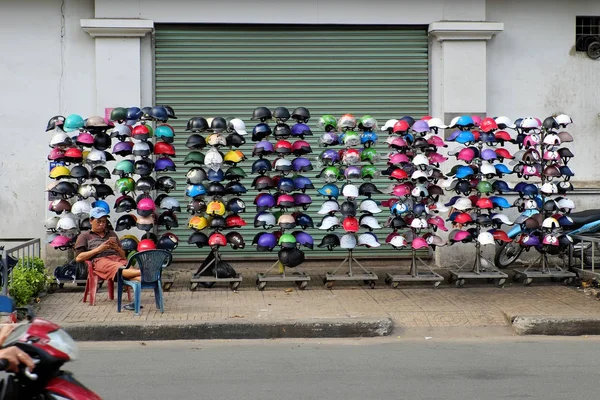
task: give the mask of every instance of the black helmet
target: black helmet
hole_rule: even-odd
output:
[[[187,121],[186,131],[199,132],[203,132],[207,130],[209,128],[207,120],[203,117],[199,116],[200,117],[193,117]]]
[[[298,107],[292,112],[291,117],[301,123],[307,123],[310,118],[310,113],[308,109],[304,107]]]
[[[58,184],[53,187],[50,191],[54,196],[59,196],[64,199],[70,198],[74,196],[78,189],[78,185],[70,182],[64,181],[59,181]]]
[[[246,210],[246,206],[244,201],[239,198],[236,197],[229,199],[225,206],[227,211],[229,211],[233,213],[234,214],[238,214],[241,212],[245,212]]]
[[[173,211],[163,211],[158,218],[157,224],[160,225],[165,226],[167,230],[170,230],[171,228],[175,228],[179,226],[177,218]]]
[[[264,121],[272,118],[272,116],[271,112],[267,107],[261,106],[262,107],[257,107],[253,112],[251,120],[260,120],[261,122],[265,122]]]
[[[415,121],[411,116],[403,116],[403,117],[399,119],[408,123],[411,128]]]
[[[76,165],[71,168],[70,173],[71,178],[73,178],[77,179],[79,183],[81,183],[85,180],[90,178],[90,173],[86,167],[82,165]],[[101,182],[103,182],[104,178],[102,178]],[[109,179],[110,177],[110,172],[109,174]]]
[[[405,228],[407,226],[406,221],[399,215],[389,219],[386,225],[394,229],[394,230],[401,229]]]
[[[294,213],[295,221],[296,225],[302,227],[302,229],[313,228],[314,228],[314,224],[313,220],[308,214],[304,213]]]
[[[201,248],[205,246],[208,246],[208,238],[204,233],[200,232],[194,232],[189,236],[188,241],[187,239],[188,244],[194,244],[199,248]]]
[[[114,195],[114,193],[113,189],[109,186],[105,184],[97,184],[96,187],[96,198],[99,199],[105,199],[106,197]]]
[[[198,214],[200,215],[206,212],[207,207],[206,203],[202,200],[198,199],[193,199],[188,203],[187,208],[187,212],[189,212],[193,215]]]
[[[89,218],[84,218],[86,219],[81,220],[79,224],[79,227],[81,231],[86,231],[91,230],[91,223]]]
[[[162,201],[164,199],[170,196],[167,194],[161,193],[163,194],[158,195],[154,200],[154,201],[156,208],[159,208]],[[150,197],[152,196],[148,195],[149,198],[152,198]]]
[[[211,126],[210,125],[211,130],[217,133],[219,133],[227,130],[227,121],[222,117],[216,117],[212,119]]]
[[[125,195],[120,197],[115,201],[114,208],[117,213],[125,212],[129,212],[132,210],[136,209],[137,205],[135,201],[132,197],[128,195]]]
[[[125,237],[120,240],[121,246],[125,251],[136,251],[138,242],[137,241],[130,237]]]
[[[241,146],[246,143],[245,138],[236,132],[233,132],[226,137],[226,142],[227,146],[239,148]]]
[[[246,193],[247,189],[239,182],[235,181],[230,181],[225,187],[226,194],[234,194],[234,195]]]
[[[173,233],[167,232],[166,232],[159,238],[157,244],[157,248],[163,250],[172,251],[177,248],[179,242],[179,238],[175,235]]]
[[[321,242],[317,247],[321,248],[325,248],[326,247],[330,252],[334,248],[340,245],[340,241],[339,237],[335,234],[327,234],[322,238]]]
[[[305,261],[305,256],[304,252],[296,248],[282,248],[278,253],[278,258],[280,262],[284,267],[293,268],[301,264]]]
[[[177,118],[174,111],[172,107],[167,105],[163,105],[160,107],[162,107],[166,110],[168,118],[171,119],[177,119]]]
[[[186,142],[186,147],[193,150],[197,150],[206,147],[206,141],[204,137],[198,134],[193,134],[188,137],[188,138]]]
[[[145,116],[149,114],[152,107],[148,106],[141,108],[142,118],[143,119],[145,119]]]
[[[269,190],[275,188],[275,186],[274,182],[272,178],[268,176],[259,176],[254,179],[254,180],[251,186],[256,188],[256,189],[260,191],[265,190]]]
[[[348,200],[344,202],[343,202],[340,208],[342,215],[347,216],[356,216],[357,208],[355,202]]]
[[[95,166],[91,171],[89,174],[90,179],[98,179],[99,183],[104,183],[105,178],[106,179],[110,179],[111,177],[110,171],[104,166],[100,165],[101,166]],[[75,166],[71,171],[71,173],[72,173],[74,169],[78,167],[79,166]]]
[[[135,187],[136,191],[147,193],[155,189],[156,183],[156,182],[153,177],[148,176],[147,176],[139,178],[136,182]]]
[[[128,230],[136,226],[136,219],[133,215],[129,214],[126,214],[118,218],[116,225],[116,231]]]
[[[559,129],[559,126],[555,118],[551,116],[550,116],[543,120],[542,126],[548,131],[550,130]]]
[[[142,176],[146,176],[151,175],[154,169],[154,163],[155,162],[150,159],[146,158],[147,159],[142,159],[135,161],[134,168],[134,173],[139,175]]]
[[[458,194],[462,194],[466,196],[470,194],[472,190],[472,186],[469,180],[463,179],[461,179],[457,184],[455,188],[456,193]]]
[[[61,115],[58,115],[53,117],[48,121],[47,125],[46,132],[52,130],[56,129],[56,127],[60,127],[64,124],[65,118],[65,117]]]
[[[381,194],[382,192],[378,190],[374,184],[369,182],[364,182],[366,183],[361,184],[359,188],[359,194],[361,195],[365,195],[370,198],[372,194]]]
[[[111,147],[111,141],[110,137],[107,133],[103,132],[99,132],[95,134],[94,139],[94,143],[93,147],[97,149],[102,151],[106,150]]]
[[[254,175],[256,173],[263,174],[269,171],[272,171],[272,166],[270,162],[268,160],[264,159],[257,159],[252,165],[251,170]]]
[[[211,182],[206,189],[206,193],[209,195],[214,196],[221,196],[225,195],[225,188],[221,183],[217,182]]]
[[[209,227],[212,229],[226,229],[227,227],[226,220],[223,216],[213,215],[210,221]]]
[[[156,244],[158,240],[158,237],[152,232],[146,232],[145,234],[141,236],[140,240],[148,239],[155,243]]]
[[[143,116],[147,119],[149,119],[162,122],[167,122],[168,118],[169,118],[167,110],[164,107],[160,106],[156,106],[151,108],[150,112]]]
[[[280,107],[275,108],[273,112],[273,117],[277,119],[279,121],[283,122],[287,121],[290,117],[291,116],[289,110],[285,107],[280,106]]]
[[[245,247],[245,242],[242,236],[239,232],[231,232],[226,235],[227,244],[228,243],[234,249],[244,249]]]
[[[269,125],[263,122],[261,122],[254,127],[252,133],[252,141],[260,141],[264,139],[268,136],[271,135],[272,131]]]
[[[275,126],[273,135],[278,138],[287,138],[291,136],[291,129],[287,124],[283,123],[279,123]]]
[[[176,182],[172,177],[168,176],[160,176],[156,182],[156,189],[168,193],[172,190],[176,190]]]

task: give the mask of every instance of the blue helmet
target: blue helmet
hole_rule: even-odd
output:
[[[462,131],[464,132],[460,132],[456,138],[456,141],[462,144],[463,144],[476,141],[475,140],[475,138],[472,132],[468,131]]]
[[[465,128],[471,127],[475,125],[473,120],[471,116],[466,115],[462,115],[458,120],[457,119],[456,126],[463,127],[467,127]]]
[[[474,170],[469,166],[459,166],[456,173],[456,178],[457,178],[461,179],[466,178],[474,174]]]
[[[371,131],[367,131],[361,134],[361,144],[371,144],[377,142],[378,138],[378,136],[375,132]]]
[[[205,195],[206,194],[206,190],[204,186],[200,184],[191,184],[193,185],[188,185],[186,189],[186,195],[189,197],[193,197],[193,198],[198,196]]]
[[[224,173],[222,169],[217,169],[219,170],[208,169],[207,176],[208,180],[214,182],[220,182],[224,180]]]
[[[513,171],[509,169],[506,165],[502,164],[496,164],[495,167],[498,172],[504,174],[511,174]]]
[[[318,189],[318,193],[324,196],[329,197],[333,197],[337,199],[338,198],[340,193],[339,189],[336,185],[332,184],[326,184],[320,189]]]
[[[497,207],[501,209],[508,208],[512,206],[504,197],[496,196],[491,196],[490,199],[495,207]]]
[[[309,178],[299,175],[298,175],[293,178],[293,182],[296,189],[302,190],[309,189],[314,189],[314,186],[312,182]]]
[[[106,212],[106,213],[110,214],[110,207],[108,203],[106,201],[102,200],[97,200],[93,202],[92,205],[93,208],[98,207],[103,208]]]

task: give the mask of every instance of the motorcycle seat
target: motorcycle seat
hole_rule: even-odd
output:
[[[573,221],[575,225],[580,226],[599,220],[600,220],[600,209],[593,209],[567,214]]]

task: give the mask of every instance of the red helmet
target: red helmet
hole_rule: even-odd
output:
[[[395,179],[400,180],[407,179],[408,177],[408,175],[406,171],[400,168],[397,168],[393,170],[390,175],[390,179]]]
[[[485,132],[489,132],[498,129],[498,126],[496,122],[493,118],[488,117],[486,118],[485,118],[481,121],[480,126],[481,131]]]
[[[471,216],[470,215],[470,214],[464,212],[457,215],[453,222],[459,224],[463,225],[465,224],[473,221]]]
[[[77,148],[70,148],[65,151],[64,156],[71,159],[81,159],[83,158],[83,154],[81,150]]]
[[[473,130],[471,133],[473,134],[475,141],[478,141],[480,136],[480,131],[476,130]]]
[[[499,130],[495,132],[494,135],[497,141],[510,141],[512,140],[510,134],[507,132],[503,130]]]
[[[498,242],[512,242],[512,239],[510,239],[505,231],[498,229],[493,231],[493,236],[495,241],[496,240]]]
[[[139,242],[137,247],[137,251],[141,251],[152,250],[156,249],[156,244],[150,239],[144,239]]]
[[[292,145],[292,151],[295,152],[308,152],[308,153],[312,152],[311,146],[310,145],[307,141],[301,140],[296,140]]]
[[[170,144],[162,141],[160,141],[155,144],[154,149],[154,153],[157,155],[175,156],[175,151],[174,147]]]
[[[499,148],[495,150],[496,153],[498,158],[513,159],[514,159],[514,156],[509,153],[505,148]],[[497,131],[496,135],[498,133]]]
[[[275,144],[274,149],[276,153],[286,154],[290,154],[292,151],[292,146],[290,142],[286,140],[280,140]]]
[[[244,226],[248,225],[247,224],[239,215],[233,214],[234,215],[229,215],[226,219],[226,223],[227,227],[234,228],[238,228]]]
[[[493,207],[493,202],[488,198],[487,198],[483,197],[485,198],[480,198],[475,204],[475,206],[481,209],[492,209]]]
[[[347,216],[343,221],[343,227],[346,232],[358,232],[359,228],[359,222],[356,218],[352,216]]]
[[[211,234],[209,238],[208,244],[212,247],[217,246],[226,246],[227,242],[226,237],[222,234],[218,232],[214,232],[216,233]]]
[[[392,131],[393,133],[406,132],[408,131],[410,127],[408,123],[407,122],[403,120],[400,120],[394,124]]]
[[[135,126],[132,130],[132,135],[133,137],[143,135],[147,137],[149,136],[149,131],[148,127],[144,124],[142,124]]]

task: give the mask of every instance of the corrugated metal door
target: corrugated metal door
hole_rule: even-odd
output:
[[[184,131],[187,120],[193,116],[213,117],[218,116],[243,118],[250,133],[256,122],[250,120],[253,109],[258,106],[295,108],[302,105],[310,109],[312,117],[309,123],[315,135],[309,141],[313,148],[313,159],[323,150],[316,143],[321,133],[315,124],[321,114],[332,114],[338,117],[345,113],[352,113],[358,117],[367,114],[373,115],[382,126],[387,119],[410,115],[418,117],[428,114],[428,47],[427,32],[424,27],[368,27],[217,25],[157,25],[155,40],[156,53],[155,64],[156,104],[170,104],[180,119],[168,121],[176,129],[177,172],[171,175],[176,178],[178,185],[176,196],[184,206],[189,199],[184,196],[186,167],[182,161],[189,150],[184,145],[189,133]],[[265,257],[249,244],[257,231],[252,226],[255,209],[252,203],[256,193],[251,190],[243,198],[247,205],[247,212],[241,216],[250,224],[241,230],[248,244],[245,251],[229,251],[228,257]],[[180,259],[192,259],[208,251],[189,246],[185,242],[191,231],[186,228],[188,216],[182,212],[179,217],[181,227],[172,231],[183,240],[175,254]],[[381,248],[369,250],[369,256],[406,256],[384,244]],[[314,191],[308,191],[316,204],[308,211],[317,225],[322,218],[316,213],[323,199]],[[342,250],[330,252],[315,248],[306,255],[310,257],[343,257]],[[253,142],[247,136],[247,143],[241,149],[250,159],[241,165],[249,172]],[[316,176],[319,171],[303,174],[310,177],[318,188],[323,184]],[[309,231],[318,244],[324,233],[315,228]],[[390,228],[375,232],[382,243],[390,232]],[[374,182],[382,189],[391,182],[383,176]],[[388,151],[382,139],[376,149],[384,156]],[[381,224],[389,214],[385,212],[377,216]],[[252,178],[242,183],[249,189]],[[368,250],[359,248],[356,255]],[[385,194],[375,200],[386,199]]]

